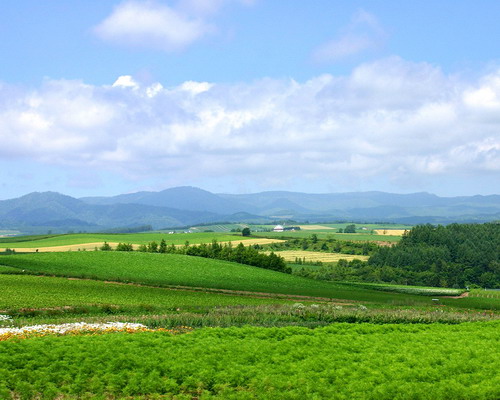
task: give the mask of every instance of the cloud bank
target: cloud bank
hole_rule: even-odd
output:
[[[500,175],[500,69],[471,82],[443,74],[440,69],[425,63],[411,63],[395,57],[358,66],[349,76],[322,75],[306,81],[262,79],[251,83],[227,84],[187,81],[176,87],[166,88],[159,83],[144,87],[129,76],[118,77],[114,84],[98,86],[67,80],[47,80],[36,90],[27,90],[0,84],[0,157],[7,159],[29,158],[45,164],[111,172],[130,178],[174,175],[187,182],[230,177],[262,186],[278,183],[282,186],[304,180],[367,180],[385,177],[397,183],[438,176]]]

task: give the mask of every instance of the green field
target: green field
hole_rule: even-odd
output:
[[[0,286],[2,293],[0,300],[0,313],[10,310],[54,308],[62,307],[103,306],[112,305],[123,311],[144,312],[148,311],[161,312],[176,310],[187,310],[219,306],[279,304],[279,299],[265,299],[198,291],[175,290],[163,288],[137,286],[89,280],[73,280],[64,278],[26,275],[16,275],[0,274]]]
[[[259,328],[255,327],[203,329],[175,337],[165,333],[112,334],[96,336],[54,336],[0,342],[0,399],[71,399],[84,398],[115,399],[122,398],[148,399],[157,398],[194,399],[373,399],[500,399],[500,365],[499,338],[500,326],[498,322],[468,323],[453,326],[440,324],[426,325],[335,324],[314,330],[296,327],[278,328]]]
[[[374,230],[385,229],[389,230],[394,229],[398,230],[402,229],[406,229],[410,230],[413,226],[401,224],[365,224],[353,223],[356,225],[356,229],[361,231],[361,228],[365,228],[368,230]],[[343,229],[352,223],[327,223],[325,224],[320,224],[320,225],[334,228],[339,229]]]
[[[397,242],[402,238],[398,236],[381,235],[366,233],[357,233],[351,234],[337,233],[331,230],[299,230],[301,231],[271,232],[258,232],[254,233],[254,236],[259,237],[274,238],[278,239],[287,238],[310,238],[312,234],[316,234],[319,239],[333,239],[347,241],[372,241],[393,242]]]
[[[90,243],[101,243],[105,241],[114,243],[119,242],[137,244],[146,244],[153,241],[159,243],[162,239],[166,240],[168,244],[183,244],[188,241],[192,244],[211,243],[214,239],[220,242],[233,241],[239,241],[247,239],[236,233],[232,234],[215,232],[209,233],[179,233],[171,234],[154,232],[156,233],[112,234],[96,234],[92,233],[84,234],[70,234],[49,236],[45,235],[35,236],[21,236],[9,238],[0,238],[0,248],[30,248],[60,246]]]
[[[264,269],[223,261],[180,255],[151,253],[103,252],[68,252],[64,253],[50,253],[20,254],[4,256],[0,259],[0,264],[30,271],[52,275],[136,283],[157,286],[183,286],[294,295],[300,295],[400,305],[427,305],[432,304],[430,299],[422,296],[387,293],[375,290],[348,287],[333,283],[308,279]]]
[[[13,400],[51,399],[273,399],[476,399],[495,400],[500,397],[500,333],[500,292],[474,289],[464,298],[436,297],[446,295],[459,295],[462,290],[382,284],[320,281],[220,260],[175,254],[103,251],[56,252],[0,255],[0,399]],[[22,237],[7,239],[8,244],[0,247],[42,247],[97,242],[147,243],[165,237],[167,243],[183,244],[242,239],[222,233],[148,234],[101,235],[83,234],[32,238]],[[57,332],[61,323],[81,323],[127,322],[143,324],[154,331],[137,333]],[[17,327],[34,328],[32,333],[16,336],[12,334]],[[47,333],[39,324],[56,324],[54,333]],[[287,234],[308,237],[317,231],[304,231]],[[317,235],[327,238],[333,235],[325,230]],[[189,333],[175,335],[163,329]],[[338,234],[344,241],[349,234]],[[284,235],[270,233],[270,238]],[[385,241],[391,237],[377,236]]]

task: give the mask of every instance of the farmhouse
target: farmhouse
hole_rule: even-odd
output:
[[[280,225],[276,225],[273,230],[273,232],[283,232],[284,230],[284,226]]]
[[[273,230],[273,232],[293,231],[299,230],[302,229],[298,226],[295,226],[285,227],[281,225],[277,225]]]

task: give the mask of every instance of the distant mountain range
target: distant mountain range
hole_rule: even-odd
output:
[[[14,199],[0,201],[0,229],[18,229],[24,232],[41,232],[50,230],[54,232],[79,231],[101,231],[116,228],[129,228],[150,225],[155,229],[218,222],[255,222],[262,223],[288,219],[299,222],[340,221],[365,222],[388,222],[414,224],[420,223],[484,222],[500,219],[500,195],[449,197],[440,197],[429,193],[395,194],[380,192],[372,192],[317,194],[277,191],[248,194],[216,194],[194,187],[176,187],[157,192],[140,192],[109,197],[86,197],[78,199],[54,192],[33,193]]]

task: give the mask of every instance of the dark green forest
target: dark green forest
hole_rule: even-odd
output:
[[[478,286],[492,288],[500,288],[500,223],[487,223],[485,224],[453,224],[445,226],[421,225],[416,226],[404,236],[400,242],[392,247],[381,248],[369,258],[368,265],[378,272],[383,281],[393,281],[416,285],[426,285],[444,287],[453,287]]]
[[[367,262],[356,260],[339,260],[337,264],[323,265],[320,269],[302,268],[294,273],[298,275],[322,280],[345,281],[356,281],[378,283],[388,283],[425,286],[462,288],[471,287],[500,288],[500,223],[486,223],[484,224],[453,224],[445,226],[418,225],[402,237],[402,241],[391,247],[376,246],[376,250],[371,248],[366,248],[371,256]]]

